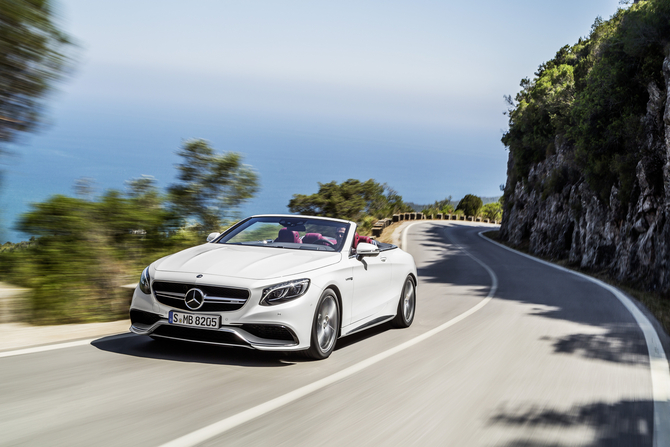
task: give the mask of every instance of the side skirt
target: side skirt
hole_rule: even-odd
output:
[[[389,316],[383,316],[369,321],[347,332],[343,337],[345,337],[364,330],[384,323],[392,320],[396,315],[391,315]]]

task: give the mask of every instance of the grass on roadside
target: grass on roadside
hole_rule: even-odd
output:
[[[383,230],[382,235],[375,239],[380,242],[392,244],[394,243],[392,238],[393,234],[398,227],[403,224],[404,221],[400,221],[391,224]]]
[[[499,238],[499,231],[494,230],[483,233],[488,238],[511,248],[544,260],[595,278],[618,288],[643,304],[655,317],[661,324],[666,332],[670,335],[670,300],[662,296],[658,293],[642,290],[629,283],[623,283],[613,278],[604,271],[595,271],[581,268],[570,263],[566,260],[558,260],[542,257],[529,252],[529,243],[525,242],[520,246],[512,246]]]

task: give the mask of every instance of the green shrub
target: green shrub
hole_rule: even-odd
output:
[[[458,204],[456,210],[462,210],[466,216],[478,216],[483,205],[482,199],[472,194],[467,194],[461,200]]]

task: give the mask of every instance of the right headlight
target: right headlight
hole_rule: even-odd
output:
[[[149,267],[146,267],[143,271],[140,278],[139,287],[142,292],[146,294],[151,294],[150,279],[149,271]]]
[[[293,281],[277,284],[268,287],[263,290],[262,298],[260,302],[261,305],[274,305],[283,303],[299,297],[306,293],[310,283],[310,279],[301,279]]]

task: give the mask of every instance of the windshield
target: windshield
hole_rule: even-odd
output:
[[[271,247],[278,248],[329,251],[341,251],[350,228],[350,224],[342,222],[304,217],[271,216],[250,218],[234,227],[223,235],[216,243]]]

